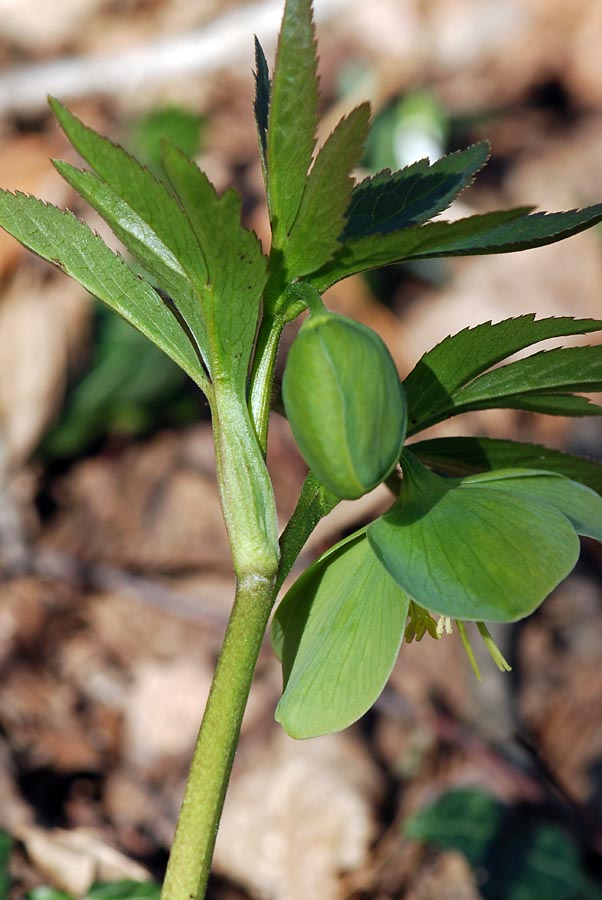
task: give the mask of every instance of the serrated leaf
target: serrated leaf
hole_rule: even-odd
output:
[[[288,281],[292,280],[317,269],[329,259],[340,245],[338,239],[342,229],[353,183],[350,173],[358,165],[369,126],[370,109],[369,104],[365,103],[356,108],[345,118],[340,121],[319,152],[309,175],[297,216],[284,249]]]
[[[426,470],[409,453],[401,457],[404,475],[400,499],[393,509],[368,527],[367,534],[371,546],[383,565],[396,581],[420,606],[450,618],[474,621],[511,622],[529,615],[575,566],[579,552],[579,541],[569,520],[554,507],[528,500],[509,491],[488,489],[482,486],[466,489],[457,480],[447,481]]]
[[[199,245],[185,215],[176,200],[153,174],[123,149],[85,125],[57,100],[50,98],[50,105],[64,132],[74,147],[109,187],[137,213],[175,257],[197,289],[202,289],[207,279],[203,250]]]
[[[267,140],[268,195],[275,248],[282,248],[297,216],[314,150],[318,100],[317,55],[311,0],[287,0],[279,37],[271,94]]]
[[[524,497],[551,507],[566,515],[578,534],[602,541],[602,497],[593,490],[558,473],[520,469],[507,469],[473,475],[463,479],[460,486],[464,489],[485,487],[491,490],[498,490]]]
[[[407,617],[409,599],[375,558],[363,534],[356,534],[337,545],[310,567],[292,587],[276,612],[272,629],[272,640],[282,659],[285,689],[276,711],[276,718],[290,735],[297,738],[307,738],[339,730],[353,723],[370,708],[385,686],[398,653]]]
[[[155,232],[129,204],[92,172],[82,171],[65,162],[54,160],[53,164],[62,177],[99,213],[126,248],[140,261],[147,271],[170,297],[179,311],[195,339],[198,351],[204,358],[205,365],[211,372],[211,361],[207,354],[207,329],[200,300],[186,273],[172,252]]]
[[[516,398],[517,394],[555,394],[571,391],[602,391],[602,346],[560,348],[540,352],[485,373],[454,393],[451,399],[453,414],[476,408],[492,408],[503,403],[505,398]]]
[[[430,166],[428,159],[421,160],[394,173],[387,170],[366,179],[356,186],[352,193],[345,228],[341,236],[341,242],[374,234],[385,234],[424,222],[445,210],[450,204],[472,181],[475,175],[485,164],[489,155],[490,147],[488,142],[480,142],[464,150],[455,152],[443,157]]]
[[[602,462],[560,452],[541,445],[479,436],[473,437],[459,437],[437,438],[411,444],[411,451],[420,461],[446,474],[453,475],[464,475],[487,470],[510,468],[526,468],[557,472],[583,484],[602,495]]]
[[[531,206],[477,215],[451,222],[436,221],[383,235],[374,235],[346,242],[330,261],[308,279],[320,292],[340,280],[352,274],[391,264],[438,257],[507,253],[551,244],[584,230],[602,221],[602,203],[585,209],[554,213],[531,213]]]
[[[207,281],[201,296],[211,349],[212,370],[215,378],[227,375],[240,391],[244,390],[260,310],[261,298],[267,275],[267,260],[263,255],[259,241],[254,233],[243,228],[240,222],[241,202],[239,195],[233,190],[229,190],[219,198],[205,174],[174,145],[165,144],[163,162],[167,176],[176,191],[198,241],[204,248]]]
[[[534,313],[493,323],[489,322],[467,328],[446,338],[430,350],[425,353],[404,381],[409,410],[410,431],[418,430],[417,426],[443,411],[450,409],[450,397],[476,377],[514,353],[546,339],[577,334],[584,334],[602,330],[602,321],[593,319],[575,319],[568,317],[554,317],[536,320]]]
[[[208,385],[202,364],[188,335],[181,325],[174,311],[150,286],[135,275],[119,257],[110,250],[99,237],[73,215],[29,196],[0,191],[0,225],[25,246],[63,271],[118,313],[158,346],[169,356],[207,393]]]
[[[598,416],[602,415],[602,407],[582,396],[567,394],[550,394],[534,392],[525,392],[507,396],[489,398],[479,402],[474,402],[453,413],[455,415],[461,412],[490,409],[515,409],[542,414],[571,417]]]
[[[254,101],[254,112],[257,130],[261,161],[265,179],[267,180],[267,136],[271,88],[268,65],[263,49],[257,37],[255,37],[255,58],[256,70],[254,74],[256,90]]]

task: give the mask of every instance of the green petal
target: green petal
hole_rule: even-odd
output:
[[[367,533],[370,544],[386,569],[403,589],[419,604],[442,615],[457,619],[475,621],[514,621],[530,614],[574,567],[579,553],[579,542],[572,524],[553,504],[541,503],[512,491],[474,485],[470,490],[456,480],[447,481],[428,471],[408,454],[403,457],[404,485],[399,503],[387,514],[368,527]]]
[[[586,486],[556,473],[523,469],[493,471],[468,477],[461,481],[462,487],[485,487],[489,490],[495,490],[507,492],[534,500],[556,509],[567,517],[578,534],[602,541],[602,497]]]
[[[369,709],[384,688],[399,651],[408,611],[409,598],[379,564],[363,533],[346,539],[313,564],[288,592],[276,613],[272,629],[272,638],[276,651],[282,658],[285,689],[276,711],[276,718],[293,738],[307,738],[343,729],[354,722]]]

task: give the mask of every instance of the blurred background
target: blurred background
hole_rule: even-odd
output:
[[[185,376],[153,347],[74,284],[0,232],[0,824],[0,897],[42,900],[87,896],[92,883],[162,878],[190,755],[232,597],[233,583],[215,483],[207,405]],[[212,900],[478,900],[595,900],[602,896],[602,555],[599,544],[585,542],[579,567],[530,620],[494,633],[514,669],[504,676],[481,657],[483,681],[477,684],[457,635],[404,646],[389,685],[373,710],[348,732],[307,742],[292,742],[272,722],[280,687],[279,667],[268,645],[261,656],[216,852]],[[589,0],[316,0],[323,114],[320,138],[358,101],[371,99],[375,121],[362,165],[365,174],[491,139],[493,155],[485,172],[448,212],[450,216],[527,203],[549,210],[573,208],[602,200],[602,3]],[[157,168],[161,137],[168,136],[194,157],[220,190],[233,183],[243,195],[246,224],[268,242],[267,218],[252,113],[252,33],[258,33],[271,64],[282,3],[232,0],[0,0],[0,184],[72,208],[116,247],[106,227],[60,180],[48,157],[75,158],[46,108],[45,95],[55,94],[92,126]],[[346,281],[328,292],[329,305],[374,327],[389,345],[403,376],[437,340],[470,324],[526,313],[602,317],[602,233],[599,226],[560,244],[520,254],[398,266]],[[595,419],[567,420],[498,411],[471,414],[439,427],[438,433],[508,436],[602,459],[602,424]],[[292,510],[305,472],[285,422],[275,416],[268,455],[283,525]],[[342,503],[311,537],[297,569],[387,505],[384,488],[354,504]],[[89,896],[132,898],[122,891]]]

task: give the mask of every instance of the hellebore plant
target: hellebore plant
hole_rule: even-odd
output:
[[[470,410],[509,408],[562,416],[601,415],[602,409],[575,392],[602,390],[602,347],[559,348],[504,363],[508,357],[545,339],[601,331],[602,320],[524,316],[461,330],[426,353],[402,384],[385,345],[369,328],[325,310],[320,294],[342,278],[383,265],[435,257],[509,252],[548,245],[602,221],[602,206],[551,214],[533,213],[526,207],[471,216],[451,223],[437,219],[488,160],[488,144],[480,143],[430,164],[426,159],[394,173],[386,171],[355,184],[350,174],[359,162],[369,125],[369,106],[364,103],[341,121],[316,153],[318,78],[311,0],[287,0],[272,81],[261,46],[256,42],[256,121],[272,229],[272,246],[266,258],[255,234],[241,227],[241,198],[231,189],[219,197],[203,172],[172,143],[163,147],[164,184],[123,150],[87,127],[56,100],[49,101],[61,127],[90,170],[55,161],[58,172],[101,215],[148,276],[143,279],[73,215],[25,195],[0,192],[0,224],[20,242],[64,271],[131,323],[181,366],[207,397],[213,420],[217,477],[237,581],[234,604],[196,746],[163,889],[163,900],[199,900],[205,896],[215,837],[253,673],[277,593],[314,526],[343,498],[356,498],[385,481],[394,496],[390,510],[325,553],[290,588],[274,617],[271,640],[283,666],[284,690],[275,715],[290,736],[305,738],[347,727],[373,704],[387,681],[403,641],[450,631],[453,620],[471,656],[466,623],[475,623],[501,669],[507,666],[491,639],[485,622],[512,622],[529,615],[576,565],[580,534],[602,541],[602,464],[532,445],[483,437],[404,441],[431,425]],[[277,351],[284,326],[306,310],[310,312],[290,350],[282,388],[284,408],[309,472],[290,522],[278,538],[274,495],[265,459]]]

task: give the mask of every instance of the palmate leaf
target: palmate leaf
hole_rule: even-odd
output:
[[[597,405],[587,398],[578,395],[566,394],[552,394],[533,392],[526,392],[500,396],[493,396],[480,401],[476,401],[454,411],[449,415],[454,415],[464,412],[489,409],[518,409],[524,411],[542,414],[571,417],[598,416],[602,415],[602,406]]]
[[[464,150],[455,152],[441,158],[431,165],[426,158],[393,173],[385,171],[366,179],[356,186],[352,193],[345,228],[341,236],[342,242],[375,234],[385,234],[424,222],[445,210],[449,205],[472,181],[475,174],[486,164],[490,148],[488,142],[480,142]]]
[[[311,0],[287,0],[279,38],[271,94],[267,138],[268,199],[272,224],[274,246],[279,249],[283,246],[297,216],[314,150],[318,102],[317,55]]]
[[[368,526],[367,534],[371,547],[391,576],[420,606],[450,618],[473,621],[511,622],[529,615],[572,570],[579,555],[579,541],[570,520],[554,505],[537,502],[512,490],[489,489],[481,484],[465,485],[460,481],[447,481],[426,470],[408,453],[402,457],[404,477],[399,501],[392,510]]]
[[[243,228],[240,223],[241,199],[232,188],[219,198],[205,174],[174,145],[165,144],[163,159],[164,169],[180,200],[199,244],[204,250],[207,279],[202,298],[207,324],[214,378],[228,376],[238,390],[243,393],[260,310],[261,298],[267,275],[267,259],[263,255],[259,241],[254,233]]]
[[[161,182],[122,149],[85,126],[54,100],[53,107],[68,137],[100,177],[60,162],[54,163],[60,173],[101,215],[128,249],[136,256],[172,299],[194,338],[212,378],[227,371],[240,391],[245,380],[258,317],[261,292],[265,283],[267,264],[255,235],[242,228],[240,221],[240,200],[232,190],[219,199],[206,177],[177,148],[168,146],[165,155],[174,187],[182,189],[181,206]]]
[[[369,126],[370,108],[367,102],[353,110],[350,115],[341,120],[320,150],[309,174],[297,217],[291,230],[289,239],[283,249],[288,281],[314,271],[329,259],[340,245],[338,239],[344,224],[345,214],[353,184],[350,173],[359,163]]]
[[[417,442],[411,445],[412,454],[425,464],[447,475],[464,475],[496,469],[515,468],[526,468],[556,472],[585,485],[602,496],[602,463],[582,457],[564,453],[541,445],[479,436],[475,437],[454,437],[438,438]]]
[[[321,292],[338,281],[355,273],[395,263],[439,257],[506,253],[547,245],[583,231],[602,220],[602,203],[585,209],[554,213],[531,213],[531,206],[477,215],[451,222],[436,221],[383,235],[377,234],[346,242],[330,261],[307,279]]]
[[[94,208],[109,225],[116,236],[123,244],[142,264],[146,270],[169,296],[183,317],[196,341],[199,352],[203,356],[206,367],[211,371],[211,361],[207,353],[208,340],[206,324],[201,304],[188,276],[172,252],[137,212],[111,188],[91,172],[83,171],[62,161],[54,160],[53,164],[62,177]]]
[[[67,137],[77,151],[111,190],[115,192],[140,218],[172,253],[197,288],[201,288],[206,282],[207,274],[204,264],[203,249],[199,247],[185,215],[175,198],[169,194],[164,184],[154,177],[152,173],[124,150],[85,125],[57,100],[50,98],[49,103]]]
[[[88,227],[69,212],[64,212],[33,197],[0,191],[0,225],[25,246],[63,271],[118,313],[158,346],[180,366],[207,393],[208,387],[205,372],[191,340],[171,307],[145,282],[136,276],[119,257],[110,250],[98,236],[93,234]]]
[[[276,711],[276,718],[290,735],[297,738],[306,738],[342,729],[353,723],[369,709],[384,688],[396,659],[403,636],[410,599],[378,562],[363,534],[355,534],[330,550],[307,570],[289,591],[276,612],[272,628],[272,641],[283,665],[285,689]]]
[[[602,391],[602,346],[582,347],[560,348],[540,352],[508,364],[480,376],[454,393],[453,398],[455,411],[468,408],[474,403],[481,404],[485,402],[492,404],[498,399],[524,392],[549,392],[554,394],[575,391]]]
[[[451,401],[458,391],[478,376],[510,355],[546,339],[577,334],[584,334],[602,330],[602,321],[593,319],[575,319],[568,317],[554,317],[536,320],[533,313],[514,318],[507,319],[495,324],[488,322],[466,329],[446,338],[424,355],[404,381],[404,387],[408,401],[410,429],[414,432],[426,422],[453,408]],[[531,389],[530,383],[519,385],[519,392]]]

